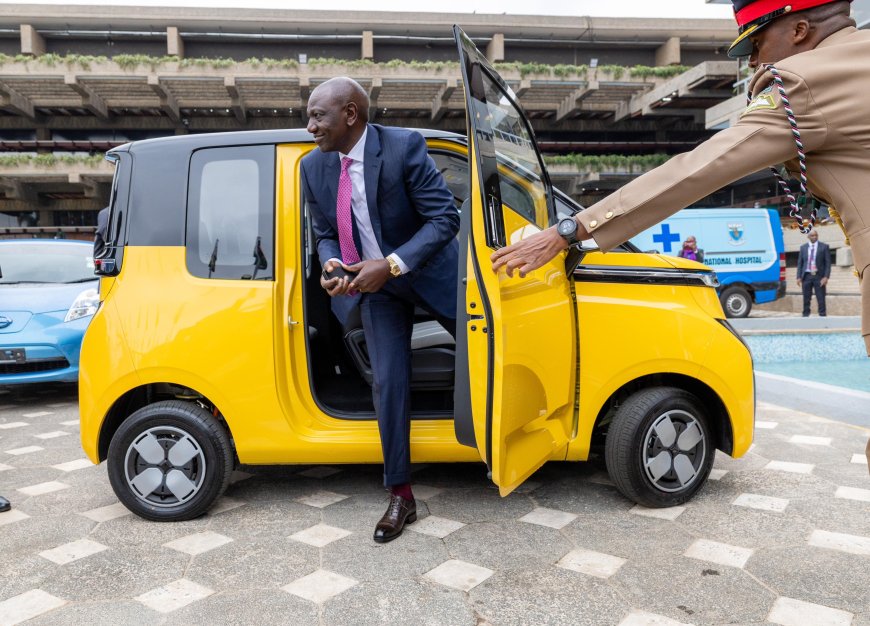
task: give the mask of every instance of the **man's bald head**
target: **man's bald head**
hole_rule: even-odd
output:
[[[307,130],[314,136],[315,142],[323,152],[337,151],[347,154],[359,140],[364,132],[368,119],[369,99],[366,92],[359,83],[347,77],[337,77],[328,80],[316,87],[310,95],[307,108],[308,120]]]

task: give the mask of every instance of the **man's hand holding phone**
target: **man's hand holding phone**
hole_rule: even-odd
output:
[[[320,280],[321,285],[331,297],[346,295],[350,289],[350,282],[355,278],[356,274],[350,271],[348,267],[336,260],[329,260],[324,264],[322,274]]]

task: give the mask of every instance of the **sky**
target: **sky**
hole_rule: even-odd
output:
[[[572,0],[548,0],[544,2],[532,0],[437,0],[427,3],[410,3],[406,0],[330,0],[319,5],[304,0],[110,0],[0,0],[0,4],[64,4],[154,6],[224,7],[235,8],[314,9],[321,7],[333,10],[412,11],[431,11],[451,13],[493,13],[580,16],[617,17],[712,18],[731,18],[733,14],[730,2],[723,4],[709,4],[704,0]]]

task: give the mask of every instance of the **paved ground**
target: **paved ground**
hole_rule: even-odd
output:
[[[759,405],[756,444],[744,460],[717,457],[714,478],[688,506],[656,511],[637,508],[618,494],[596,464],[548,464],[520,492],[502,500],[487,483],[481,465],[428,465],[415,470],[421,519],[396,542],[379,546],[369,536],[387,501],[377,486],[380,470],[371,466],[247,469],[211,514],[196,521],[172,524],[148,523],[128,513],[113,496],[104,468],[82,463],[75,399],[68,391],[52,391],[39,395],[0,394],[0,492],[14,500],[14,511],[0,515],[0,624],[201,624],[581,624],[604,625],[732,624],[841,625],[870,626],[870,481],[862,451],[870,431],[772,405]]]

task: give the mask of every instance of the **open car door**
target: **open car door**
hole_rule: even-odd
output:
[[[478,448],[503,496],[509,494],[550,458],[564,458],[568,443],[576,433],[577,329],[571,280],[566,274],[564,253],[524,278],[493,272],[490,257],[493,251],[549,226],[556,220],[552,188],[530,126],[513,93],[461,29],[454,26],[465,90],[468,126],[470,197],[462,211],[460,278],[458,301],[455,424],[458,441]]]

